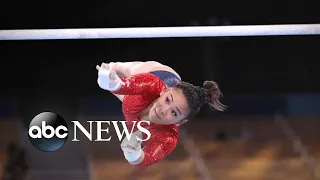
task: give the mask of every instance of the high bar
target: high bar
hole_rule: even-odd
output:
[[[285,24],[283,25],[248,25],[226,26],[194,26],[172,27],[154,27],[122,28],[103,28],[81,29],[41,29],[9,30],[0,30],[0,40],[35,40],[70,39],[103,39],[126,38],[162,38],[185,37],[209,37],[232,36],[270,36],[293,35],[320,35],[320,24]]]

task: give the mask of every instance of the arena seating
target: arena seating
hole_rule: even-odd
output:
[[[195,145],[199,149],[212,178],[222,180],[276,180],[280,179],[303,180],[311,180],[313,175],[312,170],[307,168],[303,160],[300,158],[299,153],[294,151],[292,143],[274,122],[273,119],[264,118],[256,119],[234,118],[211,121],[201,121],[194,123],[189,123],[185,126]],[[202,176],[197,173],[193,160],[186,151],[181,143],[177,147],[173,153],[164,160],[146,169],[137,168],[130,165],[124,160],[119,141],[112,141],[110,142],[91,142],[88,146],[91,158],[91,172],[95,178],[94,180],[107,180],[111,179],[124,180],[130,179],[143,180],[163,180],[167,179],[182,180],[195,180]],[[314,120],[291,119],[290,124],[299,136],[310,154],[316,158],[316,162],[320,163],[320,144],[316,142],[319,124]],[[0,127],[0,157],[1,175],[3,175],[7,159],[6,149],[8,144],[12,142],[19,144],[19,123],[16,121],[2,121]],[[222,126],[225,134],[224,139],[217,135],[217,129],[221,129]],[[67,168],[67,163],[63,166]]]

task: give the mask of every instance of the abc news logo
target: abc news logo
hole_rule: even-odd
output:
[[[52,152],[57,150],[64,146],[64,145],[68,139],[69,133],[68,126],[65,120],[59,115],[55,113],[49,112],[43,112],[34,117],[30,123],[28,133],[31,144],[36,148],[41,151],[46,152]],[[112,124],[115,129],[117,136],[120,142],[124,135],[130,140],[134,128],[137,123],[137,130],[139,130],[148,136],[144,139],[140,139],[139,137],[135,137],[140,141],[147,141],[151,136],[149,130],[141,126],[141,123],[146,123],[150,126],[150,122],[146,121],[133,122],[133,128],[129,131],[125,121],[87,121],[90,125],[90,129],[89,131],[85,128],[77,121],[71,121],[73,124],[73,137],[72,141],[79,141],[77,138],[77,130],[84,134],[91,142],[93,133],[92,130],[92,124],[96,122],[97,132],[96,131],[97,138],[93,141],[101,141],[105,142],[107,141],[111,141],[111,137],[104,139],[102,137],[102,132],[109,133],[109,128],[102,129],[102,124],[107,124],[109,127]],[[121,123],[123,129],[121,133],[121,131],[119,126],[119,122]]]

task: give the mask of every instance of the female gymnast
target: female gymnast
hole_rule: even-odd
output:
[[[204,103],[208,103],[211,108],[220,111],[224,110],[225,106],[221,104],[219,100],[221,93],[216,83],[211,81],[206,81],[203,87],[194,86],[186,82],[182,82],[177,74],[170,67],[164,66],[158,69],[168,68],[172,70],[152,70],[157,68],[145,62],[136,62],[135,66],[140,63],[140,67],[146,66],[143,68],[130,68],[126,71],[120,70],[124,65],[120,68],[120,64],[115,63],[105,64],[96,67],[98,71],[98,83],[101,88],[121,96],[117,96],[122,102],[124,116],[129,125],[131,121],[147,120],[151,122],[150,126],[143,126],[151,132],[151,138],[147,141],[141,143],[135,138],[131,138],[129,142],[126,137],[120,145],[128,162],[139,167],[147,167],[157,162],[162,159],[167,155],[171,153],[176,146],[178,139],[178,127],[197,114]],[[141,132],[135,131],[136,136],[142,136]],[[142,74],[142,69],[151,71]],[[123,75],[117,75],[115,70],[113,70],[118,68],[118,73]]]

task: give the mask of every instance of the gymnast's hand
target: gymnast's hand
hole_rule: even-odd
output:
[[[110,91],[115,91],[119,89],[123,83],[119,77],[114,70],[112,70],[108,64],[104,63],[102,63],[101,66],[97,65],[96,68],[98,71],[98,77],[97,82],[100,88]]]
[[[127,137],[126,136],[123,140],[121,144],[121,149],[123,150],[125,158],[130,162],[133,162],[139,159],[142,153],[141,145],[141,141],[138,140],[137,137],[140,139],[142,139],[142,133],[139,131],[137,131],[133,133],[132,134],[129,141]]]

